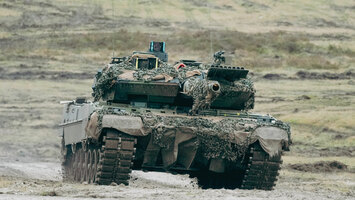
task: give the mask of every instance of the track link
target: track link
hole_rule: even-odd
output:
[[[135,139],[131,136],[126,135],[115,131],[109,130],[106,135],[103,139],[104,144],[101,148],[99,162],[97,167],[97,171],[96,175],[95,182],[102,185],[106,185],[110,184],[114,182],[118,184],[123,184],[128,185],[129,177],[130,179],[131,167],[133,166],[132,161],[134,157],[135,148],[134,150]]]
[[[241,189],[255,189],[272,190],[276,183],[279,172],[280,166],[282,162],[281,155],[277,155],[271,158],[269,156],[266,152],[262,150],[262,149],[258,143],[255,143],[250,149],[249,154],[250,156],[247,163],[247,168],[244,175],[241,187]]]
[[[65,159],[63,163],[63,179],[66,181],[70,181],[94,183],[102,185],[108,185],[114,182],[118,184],[123,184],[128,185],[133,164],[132,161],[134,157],[135,150],[134,146],[136,142],[134,137],[112,130],[108,130],[103,138],[102,146],[90,146],[86,151],[80,146],[74,153],[70,152],[70,154],[65,156]]]
[[[259,143],[254,143],[250,148],[242,162],[243,167],[239,168],[227,168],[224,173],[218,173],[212,172],[208,170],[200,171],[195,174],[192,174],[192,178],[193,177],[197,176],[199,185],[204,189],[208,189],[210,188],[217,189],[221,188],[232,189],[238,188],[245,189],[253,189],[272,190],[277,180],[277,176],[279,175],[280,164],[282,163],[281,159],[281,155],[270,158],[268,154],[262,149]],[[232,163],[231,166],[236,165]]]
[[[134,145],[136,144],[136,139],[132,137],[127,135],[121,134],[120,137],[120,144],[118,150],[118,155],[119,157],[117,165],[115,172],[115,182],[118,184],[123,184],[128,185],[130,177],[130,174],[132,170],[131,168],[133,167],[133,162],[135,151]]]

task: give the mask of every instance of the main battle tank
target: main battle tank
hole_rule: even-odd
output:
[[[60,127],[62,138],[63,172],[64,180],[68,180],[101,184],[129,184],[131,170],[157,171],[189,174],[197,179],[201,188],[225,188],[260,189],[271,190],[276,182],[281,163],[281,153],[289,148],[291,142],[289,125],[280,121],[269,115],[254,114],[247,111],[254,107],[255,90],[252,82],[247,75],[248,69],[226,65],[222,51],[214,54],[215,60],[213,64],[204,64],[191,60],[184,60],[169,66],[164,42],[151,42],[148,52],[134,52],[130,57],[114,57],[110,64],[96,74],[92,88],[94,101],[90,102],[83,98],[64,102],[63,118]]]

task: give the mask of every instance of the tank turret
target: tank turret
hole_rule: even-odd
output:
[[[128,103],[140,102],[149,107],[154,103],[154,107],[167,105],[170,106],[183,106],[191,108],[190,113],[194,113],[198,112],[199,108],[209,108],[239,110],[248,110],[253,108],[254,104],[254,95],[255,91],[252,81],[247,77],[248,71],[242,67],[237,67],[218,64],[203,64],[193,61],[180,62],[172,66],[163,61],[158,57],[149,53],[150,52],[136,52],[131,56],[125,59],[121,58],[122,62],[117,63],[113,61],[102,71],[98,72],[95,83],[93,88],[95,100],[103,99],[103,100],[116,103]],[[154,51],[154,44],[161,44],[158,49],[165,45],[165,43],[156,43],[152,42],[150,46],[150,50]],[[209,84],[213,82],[216,88],[218,84],[218,92],[210,89]]]

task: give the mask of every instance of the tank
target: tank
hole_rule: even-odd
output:
[[[254,106],[255,92],[252,80],[248,77],[248,70],[243,67],[227,65],[223,52],[216,52],[213,63],[206,64],[191,60],[181,60],[174,64],[169,64],[164,42],[151,42],[148,52],[136,52],[126,57],[114,57],[111,62],[96,74],[92,88],[93,102],[80,97],[75,100],[60,102],[64,105],[62,122],[59,126],[62,138],[63,176],[64,180],[93,183],[105,185],[114,183],[128,185],[132,170],[154,171],[187,174],[192,178],[197,178],[198,183],[202,188],[253,189],[271,190],[275,185],[282,161],[281,156],[283,151],[288,151],[291,143],[291,135],[289,125],[269,115],[250,113]]]

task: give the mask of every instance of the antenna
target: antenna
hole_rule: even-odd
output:
[[[112,39],[112,57],[115,57],[115,53],[114,49],[115,45],[114,42],[115,44],[114,39],[114,32],[113,30]],[[115,16],[114,13],[114,0],[111,0],[112,6],[112,20],[115,21],[114,16]]]
[[[208,2],[209,14],[209,18],[208,16],[209,22],[209,35],[210,39],[209,37],[210,41],[210,56],[214,55],[213,54],[213,50],[212,35],[211,20],[211,8],[210,1]],[[211,57],[212,59],[213,61],[213,57]]]
[[[146,18],[151,21],[153,21],[153,17],[152,10],[150,9],[147,10],[148,16]],[[153,41],[152,37],[153,38],[152,34],[153,35],[152,31],[149,31],[149,40],[152,41]],[[149,6],[148,4],[149,8],[151,8],[152,4],[152,1],[149,1]]]

